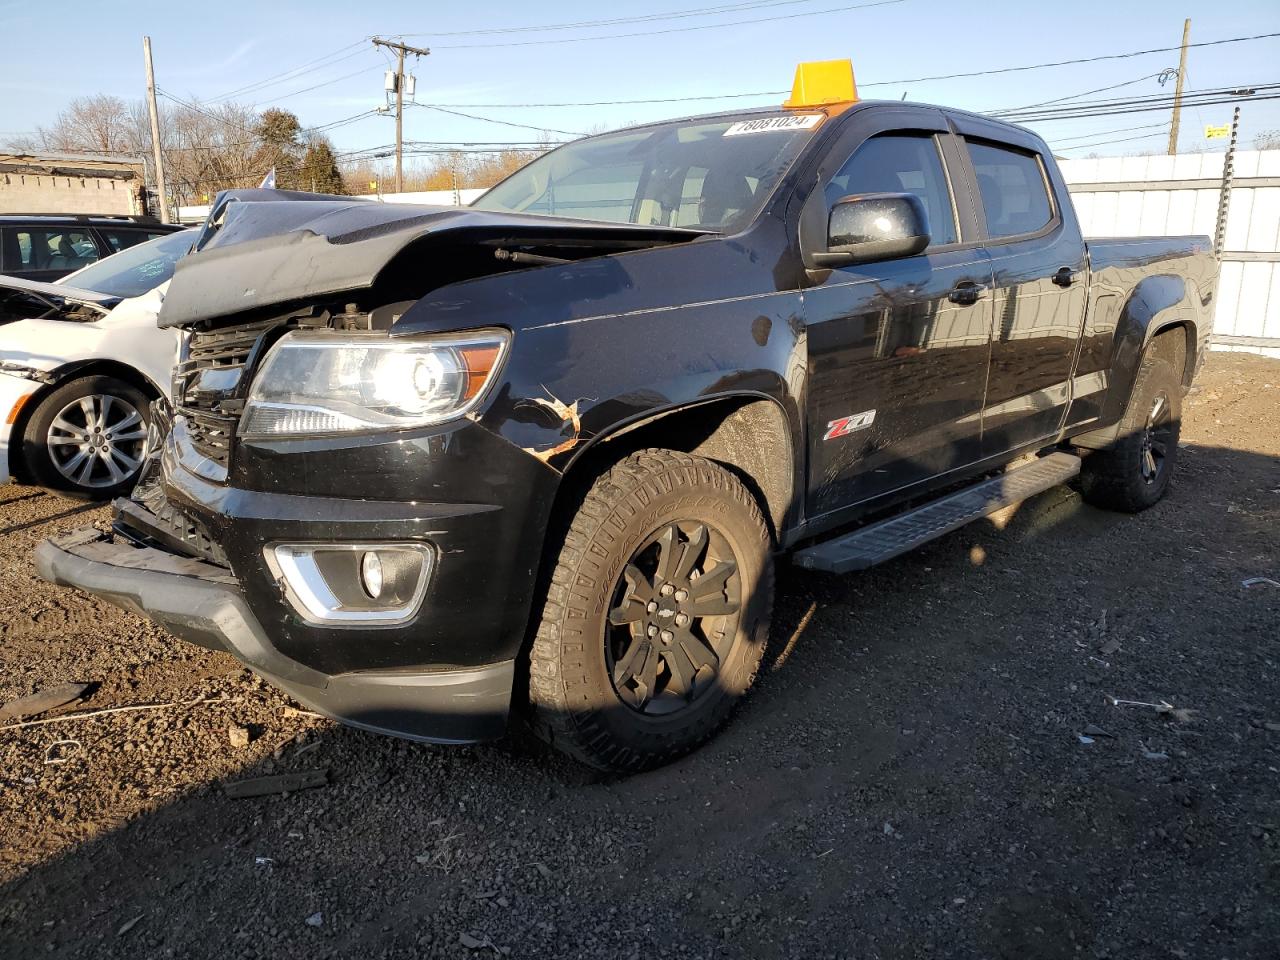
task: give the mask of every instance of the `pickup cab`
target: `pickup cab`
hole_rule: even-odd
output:
[[[515,711],[555,746],[594,767],[631,772],[665,763],[713,735],[753,682],[768,638],[777,561],[835,574],[864,568],[1056,484],[1075,481],[1088,502],[1138,512],[1163,497],[1176,461],[1181,401],[1205,353],[1218,269],[1206,237],[1086,242],[1051,151],[1034,132],[957,109],[893,102],[796,103],[646,125],[574,141],[531,162],[466,209],[424,208],[267,191],[220,196],[193,253],[178,264],[159,321],[185,334],[169,409],[157,404],[149,464],[133,498],[118,500],[112,531],[82,530],[39,545],[40,574],[148,615],[181,638],[230,653],[310,707],[360,728],[438,743],[501,737]]]

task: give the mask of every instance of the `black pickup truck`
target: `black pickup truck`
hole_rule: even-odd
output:
[[[836,574],[867,567],[1056,484],[1074,480],[1090,503],[1137,512],[1165,494],[1177,451],[1181,400],[1206,352],[1217,268],[1207,237],[1085,242],[1051,151],[1033,132],[962,111],[888,101],[712,115],[636,127],[576,141],[533,161],[466,209],[422,208],[265,190],[220,196],[193,253],[178,264],[159,322],[186,331],[169,410],[157,409],[147,474],[106,533],[89,528],[39,545],[40,574],[148,615],[183,639],[229,652],[309,706],[357,727],[424,740],[462,743],[502,735],[514,708],[554,745],[598,768],[635,771],[666,762],[712,735],[754,680],[769,633],[776,558]]]

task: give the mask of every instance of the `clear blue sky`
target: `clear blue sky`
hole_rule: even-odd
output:
[[[381,104],[386,55],[359,41],[372,34],[399,36],[433,51],[414,65],[418,101],[534,127],[524,129],[453,116],[420,107],[406,111],[405,139],[441,141],[521,141],[539,138],[538,130],[584,131],[667,117],[780,101],[780,96],[612,106],[518,107],[490,105],[627,100],[787,89],[796,61],[850,57],[864,97],[907,98],[982,110],[1021,106],[1134,80],[1177,65],[1177,52],[967,79],[900,83],[911,78],[1177,46],[1184,17],[1192,17],[1192,42],[1280,31],[1280,3],[1270,0],[1183,3],[1086,0],[1043,5],[1025,0],[986,0],[980,3],[910,0],[854,9],[856,0],[744,0],[722,13],[540,32],[460,33],[622,18],[655,17],[730,5],[731,0],[685,3],[491,2],[449,5],[383,0],[375,4],[225,0],[213,5],[144,2],[38,4],[0,1],[0,23],[6,39],[5,68],[0,77],[0,140],[32,130],[77,96],[106,92],[134,100],[144,93],[141,37],[152,36],[158,85],[178,96],[206,101],[297,68],[296,72],[234,98],[263,107],[277,104],[296,113],[306,127],[341,120]],[[1037,128],[1065,155],[1123,154],[1164,148],[1164,112],[1044,123]],[[1191,50],[1188,89],[1280,82],[1280,38]],[[389,117],[370,116],[328,131],[340,151],[391,143],[395,125]],[[1242,145],[1248,146],[1259,130],[1280,128],[1280,100],[1244,104]],[[1182,148],[1201,146],[1204,125],[1229,121],[1230,105],[1184,111]],[[1150,77],[1085,99],[1150,95],[1162,90]],[[528,43],[606,36],[580,42]]]

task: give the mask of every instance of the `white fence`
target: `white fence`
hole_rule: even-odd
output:
[[[1225,153],[1067,160],[1060,163],[1086,236],[1104,237],[1203,234],[1212,237],[1215,232]],[[1280,150],[1237,152],[1217,297],[1214,347],[1242,350],[1280,357]]]

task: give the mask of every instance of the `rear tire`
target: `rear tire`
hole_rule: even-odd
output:
[[[1142,361],[1129,402],[1120,425],[1118,438],[1109,448],[1091,453],[1083,461],[1080,477],[1081,492],[1087,502],[1106,509],[1135,513],[1151,507],[1166,494],[1176,462],[1180,429],[1181,382],[1171,363],[1150,349]]]
[[[529,692],[534,730],[554,747],[597,769],[633,772],[657,767],[693,749],[719,729],[754,680],[766,645],[774,588],[771,538],[755,498],[732,473],[705,459],[665,450],[644,450],[629,456],[595,481],[583,500],[559,550],[530,656]]]
[[[46,395],[30,416],[23,437],[23,460],[28,474],[39,485],[66,494],[87,499],[108,499],[128,493],[134,486],[143,463],[150,414],[149,399],[141,390],[123,380],[103,375],[93,375],[69,381]]]

